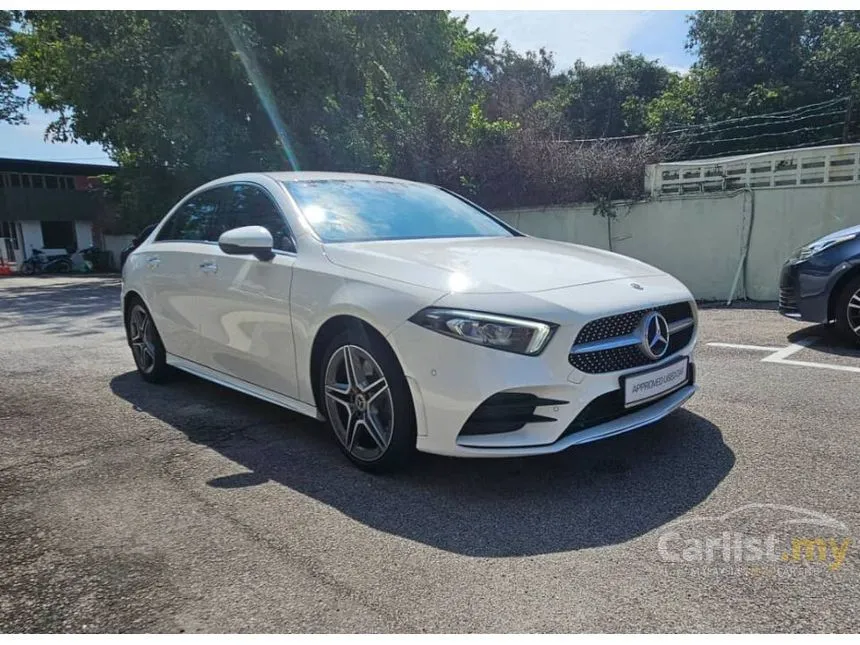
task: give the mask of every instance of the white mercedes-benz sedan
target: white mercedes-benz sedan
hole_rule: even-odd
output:
[[[148,382],[163,382],[173,367],[326,422],[345,455],[359,466],[374,471],[402,466],[415,450],[468,457],[507,457],[548,453],[614,435],[657,421],[683,404],[697,389],[692,355],[697,333],[697,307],[689,291],[674,277],[639,261],[599,249],[527,237],[459,195],[433,186],[377,176],[310,172],[234,174],[199,187],[176,205],[130,255],[123,268],[122,306],[128,339],[139,374]]]

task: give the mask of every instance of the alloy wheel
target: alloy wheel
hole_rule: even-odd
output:
[[[847,319],[848,325],[855,335],[860,336],[860,290],[858,290],[848,299],[847,310]]]
[[[352,456],[363,461],[374,461],[384,454],[392,439],[394,428],[394,416],[393,401],[388,383],[380,366],[368,351],[356,345],[344,345],[336,350],[330,358],[325,372],[324,391],[327,414],[339,441]]]
[[[147,374],[151,373],[155,366],[155,355],[154,328],[149,314],[143,306],[136,304],[132,309],[129,324],[129,333],[131,346],[136,364],[141,371]]]

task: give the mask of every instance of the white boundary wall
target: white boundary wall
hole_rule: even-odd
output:
[[[707,300],[724,300],[728,298],[749,234],[750,245],[744,278],[740,279],[735,297],[746,297],[756,300],[777,300],[780,266],[795,248],[825,234],[860,223],[860,184],[847,183],[746,190],[660,197],[649,201],[615,205],[616,217],[610,220],[594,214],[593,205],[500,211],[496,214],[526,234],[608,249],[643,260],[672,274],[685,283],[697,298]]]

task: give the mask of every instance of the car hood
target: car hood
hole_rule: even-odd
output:
[[[860,225],[858,225],[836,231],[816,240],[813,244],[818,244],[841,238],[848,235],[860,234]]]
[[[342,267],[448,292],[494,293],[507,292],[530,293],[599,282],[663,274],[660,270],[635,259],[590,247],[523,236],[506,238],[473,238],[402,240],[326,244],[324,250],[330,261]]]

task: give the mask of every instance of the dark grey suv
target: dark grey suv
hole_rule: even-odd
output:
[[[800,320],[823,323],[835,322],[839,330],[848,338],[860,344],[860,226],[854,226],[828,235],[797,249],[783,266],[780,281],[779,310],[783,315]]]

